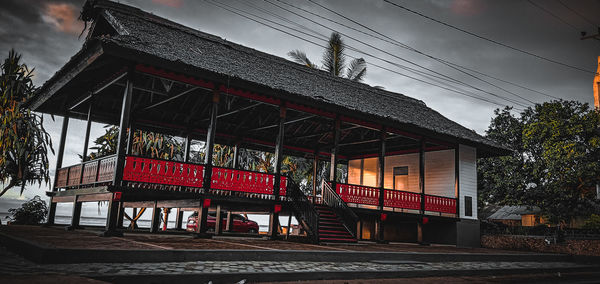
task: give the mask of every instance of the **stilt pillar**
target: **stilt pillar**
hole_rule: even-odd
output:
[[[175,220],[176,226],[176,230],[180,230],[184,228],[182,228],[183,222],[183,210],[180,209],[182,208],[177,208],[176,217],[176,222]]]
[[[204,199],[199,205],[198,212],[196,231],[194,235],[195,238],[210,238],[211,236],[206,233],[207,231],[207,220],[208,210],[212,201],[209,199]]]
[[[64,155],[65,144],[68,127],[69,119],[69,114],[70,113],[66,112],[62,123],[60,140],[59,145],[57,152],[57,157],[55,171],[53,188],[52,189],[53,192],[57,191],[56,184],[58,176],[58,171],[62,166],[63,159]],[[45,225],[54,225],[55,221],[56,207],[57,206],[56,202],[53,202],[53,198],[51,198],[46,223]]]
[[[227,214],[226,221],[226,225],[225,230],[228,232],[232,232],[233,230],[233,220],[231,211],[228,211]]]
[[[222,233],[222,220],[223,220],[221,212],[221,206],[219,205],[216,206],[216,212],[215,229],[215,235],[221,235]]]
[[[119,211],[121,194],[120,192],[115,192],[112,197],[109,201],[106,222],[105,231],[99,235],[102,236],[107,237],[118,236],[123,236],[122,232],[117,231],[117,219]]]
[[[158,231],[160,224],[160,209],[158,206],[158,202],[154,200],[152,215],[150,232],[153,233],[159,232]]]
[[[73,203],[72,218],[70,226],[66,227],[66,230],[72,230],[79,229],[83,228],[80,225],[80,220],[82,204],[81,202],[78,202],[78,197],[76,194],[74,197]]]
[[[275,170],[273,186],[273,192],[275,199],[275,203],[271,213],[269,225],[269,231],[268,233],[269,239],[279,239],[279,213],[281,210],[281,206],[279,196],[280,189],[281,169],[281,165],[283,158],[283,152],[284,136],[286,113],[286,109],[285,105],[281,105],[279,109],[280,114],[279,116],[278,135],[276,140],[275,153],[275,164],[274,166]]]

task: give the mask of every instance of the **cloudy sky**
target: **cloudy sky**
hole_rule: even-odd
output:
[[[592,88],[593,74],[597,67],[597,59],[600,54],[600,40],[580,40],[580,32],[597,33],[600,20],[600,0],[575,0],[487,1],[465,0],[389,0],[392,2],[470,32],[532,54],[570,66],[560,65],[498,45],[450,28],[380,0],[325,1],[321,0],[241,0],[219,1],[221,8],[209,1],[173,0],[128,0],[119,2],[132,5],[194,28],[258,50],[284,57],[289,50],[297,49],[305,51],[313,62],[320,63],[322,48],[223,9],[240,9],[239,13],[254,18],[250,13],[277,22],[268,24],[285,30],[282,25],[287,25],[311,34],[328,36],[334,30],[341,32],[346,43],[355,50],[348,50],[349,56],[362,57],[369,63],[365,84],[376,85],[422,100],[431,108],[475,131],[483,134],[496,107],[511,105],[518,109],[556,97],[593,103]],[[23,54],[23,61],[35,69],[35,83],[40,86],[79,50],[85,36],[78,38],[85,25],[77,20],[83,1],[3,0],[0,9],[0,55],[6,56],[11,47]],[[83,145],[79,134],[85,123],[72,120],[65,164],[75,163]],[[421,52],[477,71],[504,81],[499,81],[480,74],[475,75],[499,87],[495,87],[400,46],[403,43]],[[367,33],[373,33],[317,5],[324,6],[394,40],[395,44],[382,41],[323,19],[318,16],[333,20]],[[430,84],[442,85],[429,76],[435,75],[432,70],[474,87],[453,85],[449,87],[463,95]],[[53,123],[48,117],[46,126],[57,144],[61,119],[57,118]],[[323,45],[320,40],[294,31],[287,31]],[[101,125],[94,125],[92,137],[102,133]],[[419,70],[419,75],[401,68],[398,64]],[[43,193],[44,189],[32,189],[27,196]],[[287,4],[293,5],[317,15],[312,15]],[[404,74],[421,80],[410,79]],[[523,86],[529,90],[511,84]]]

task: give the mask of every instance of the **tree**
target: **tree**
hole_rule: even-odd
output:
[[[527,109],[517,117],[512,115],[509,108],[495,111],[496,115],[486,133],[487,137],[514,150],[511,156],[481,159],[478,164],[478,170],[481,202],[496,203],[503,205],[523,205],[538,206],[544,215],[554,224],[563,224],[578,216],[588,216],[592,213],[597,212],[600,205],[595,197],[595,186],[600,180],[600,112],[592,109],[587,105],[574,101],[559,100],[536,105]]]
[[[333,32],[330,37],[326,48],[323,55],[322,62],[323,65],[321,69],[328,72],[334,76],[347,78],[354,81],[361,82],[366,74],[366,61],[362,58],[357,58],[352,60],[346,69],[347,56],[344,52],[346,47],[339,33]],[[298,50],[294,50],[287,53],[295,62],[311,68],[319,69],[320,68],[308,58],[305,52]]]
[[[0,197],[10,189],[16,186],[21,188],[20,193],[22,194],[27,184],[37,183],[41,186],[42,182],[47,183],[49,179],[48,148],[53,152],[50,136],[43,127],[43,117],[30,111],[24,104],[27,100],[33,96],[36,90],[32,80],[32,71],[26,65],[21,63],[21,56],[12,49],[1,67],[0,82],[0,177],[3,188],[0,192]]]
[[[48,213],[48,210],[46,202],[36,195],[35,197],[28,201],[22,204],[21,207],[16,209],[12,208],[7,211],[12,215],[11,220],[12,224],[29,225],[33,225],[40,224],[45,218]],[[8,216],[5,218],[9,218]]]
[[[172,136],[148,131],[138,130],[133,134],[132,153],[134,155],[152,158],[166,159],[183,160],[183,143]],[[88,159],[95,159],[106,156],[111,155],[116,153],[117,145],[117,139],[119,131],[119,127],[117,126],[105,125],[105,133],[94,140],[95,147],[90,148],[95,151],[90,153]]]

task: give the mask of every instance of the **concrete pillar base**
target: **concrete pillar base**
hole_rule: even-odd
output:
[[[100,237],[123,237],[123,232],[114,230],[106,230],[99,234]]]

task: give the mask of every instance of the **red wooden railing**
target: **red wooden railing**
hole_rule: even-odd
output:
[[[387,188],[384,192],[384,206],[387,207],[399,208],[408,209],[420,210],[421,206],[421,195],[417,193],[404,191],[394,190],[387,190]]]
[[[443,197],[439,196],[425,195],[425,211],[439,212],[444,213],[456,214],[456,199],[454,198]]]
[[[116,156],[112,155],[94,160],[88,161],[82,164],[75,165],[68,167],[58,169],[56,184],[56,188],[66,188],[108,182],[113,180],[114,170],[116,163]]]
[[[379,188],[364,186],[339,183],[336,186],[336,192],[345,202],[350,203],[379,206]],[[417,210],[421,210],[421,194],[412,192],[384,189],[384,207],[388,207]],[[456,199],[445,197],[429,195],[425,195],[425,211],[438,212],[443,213],[456,214]]]
[[[172,161],[152,159],[131,156],[127,156],[123,173],[123,180],[127,181],[147,183],[201,188],[203,185],[203,178],[204,166],[202,165]]]
[[[265,173],[227,168],[217,167],[213,167],[212,172],[212,183],[211,188],[214,189],[245,192],[272,195],[273,193],[274,175]],[[280,183],[280,189],[279,196],[285,196],[287,192],[287,179],[285,176],[281,176]]]
[[[348,203],[352,203],[370,205],[379,205],[379,189],[371,187],[356,185],[337,183],[336,186],[336,192],[344,201]]]
[[[164,160],[127,156],[123,173],[123,181],[201,188],[203,186],[204,166],[200,164],[195,164]],[[219,167],[212,167],[211,189],[243,192],[269,195],[273,195],[274,174]],[[113,180],[117,157],[114,155],[72,166],[59,169],[57,174],[56,187],[61,188],[71,188],[79,186],[108,182]],[[344,202],[359,204],[379,206],[379,188],[341,183],[336,183],[336,192]],[[421,195],[418,193],[384,189],[384,207],[421,210]],[[425,195],[425,211],[456,214],[456,199],[438,196]],[[287,196],[287,177],[281,176],[279,196]]]

